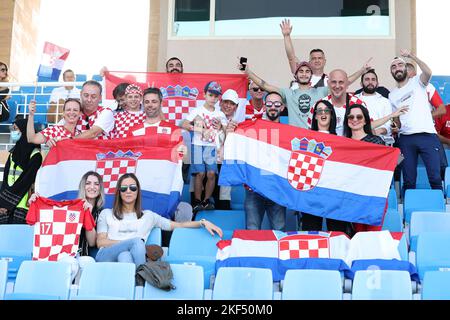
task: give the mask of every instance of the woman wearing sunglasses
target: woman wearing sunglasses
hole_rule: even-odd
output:
[[[367,108],[359,104],[355,104],[347,108],[345,117],[344,122],[344,136],[357,140],[379,144],[383,145],[385,144],[382,138],[373,134],[372,129],[370,117]]]
[[[146,253],[145,242],[152,229],[156,227],[169,231],[179,227],[192,228],[197,228],[204,227],[213,236],[215,232],[222,238],[222,230],[211,222],[204,220],[199,221],[175,222],[162,217],[151,211],[142,209],[141,191],[140,184],[136,176],[130,172],[120,177],[117,184],[113,209],[104,209],[100,214],[97,226],[97,244],[99,250],[96,256],[96,261],[101,262],[130,262],[138,266],[146,262]]]
[[[50,126],[38,133],[35,132],[34,125],[34,115],[36,111],[36,102],[32,101],[29,106],[29,114],[27,126],[27,139],[29,143],[38,144],[42,144],[46,143],[50,147],[56,145],[56,142],[62,139],[72,138],[81,133],[76,127],[79,118],[81,114],[81,103],[79,99],[69,98],[64,102],[63,111],[64,125],[58,125]]]
[[[336,131],[337,117],[333,106],[329,101],[323,100],[318,100],[314,106],[312,117],[311,130],[336,135]],[[307,213],[302,213],[302,231],[318,231],[322,230],[322,225],[323,217],[312,215]],[[340,231],[351,235],[352,229],[351,225],[349,222],[331,219],[326,219],[328,231]]]

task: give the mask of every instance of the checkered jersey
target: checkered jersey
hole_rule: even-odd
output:
[[[307,258],[330,258],[330,252],[329,237],[316,236],[298,235],[293,235],[282,238],[278,241],[279,251],[279,259],[284,260],[290,259]]]
[[[112,135],[115,138],[124,138],[127,136],[127,132],[132,128],[137,125],[141,124],[145,121],[146,117],[145,113],[142,110],[138,113],[131,113],[127,111],[122,111],[124,112],[119,112],[114,115],[115,119],[115,129]]]
[[[349,102],[349,106],[353,105],[354,104],[360,104],[364,106],[366,106],[365,102],[364,102],[353,94],[348,93]],[[313,105],[310,110],[310,116],[308,119],[308,125],[311,126],[312,121],[312,117],[314,109]],[[338,113],[337,115],[339,119],[337,119],[337,126],[341,126],[338,124],[342,125],[343,121],[343,117],[339,117]],[[332,104],[332,95],[328,95],[328,96],[322,99],[328,101]],[[336,108],[338,108],[343,107],[345,111],[346,105],[345,103],[344,105],[340,106],[334,106],[336,112]]]
[[[247,120],[262,119],[266,111],[266,109],[267,108],[263,107],[259,110],[256,109],[253,105],[251,99],[246,106],[246,108],[245,119]]]
[[[319,181],[324,164],[324,159],[313,155],[310,155],[297,152],[292,152],[290,162],[289,160],[288,172],[287,177],[290,184],[296,189],[305,191],[310,190],[316,186]]]
[[[128,173],[135,173],[137,162],[137,160],[128,158],[117,158],[113,159],[107,159],[97,160],[96,172],[102,176],[105,192],[107,194],[114,194],[117,184],[118,180],[123,174]]]
[[[87,116],[83,114],[78,121],[76,129],[82,132],[89,130],[93,126],[96,120],[102,111],[108,108],[106,108],[99,106],[97,110],[92,114],[89,116]],[[97,139],[106,140],[110,139],[110,133],[106,134],[104,132],[99,136],[98,135]]]
[[[196,100],[171,99],[164,99],[162,102],[162,110],[167,120],[178,125],[190,112],[191,108],[196,108],[197,104]]]
[[[38,197],[30,206],[26,219],[27,223],[34,226],[34,235],[33,260],[37,260],[56,261],[68,256],[74,257],[77,253],[82,227],[89,231],[95,227],[95,223],[90,211],[83,210],[83,200],[79,199],[59,202],[42,197]]]
[[[74,136],[71,132],[66,129],[63,125],[54,125],[48,127],[40,132],[45,138],[46,140],[60,138],[69,138]],[[81,133],[80,131],[75,128],[75,136]]]

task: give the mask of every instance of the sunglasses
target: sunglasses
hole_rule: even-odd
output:
[[[316,114],[329,114],[331,111],[328,109],[317,109],[316,112]]]
[[[352,120],[354,120],[356,118],[358,120],[363,120],[364,118],[364,116],[359,114],[358,115],[354,116],[356,115],[349,115],[348,114],[347,119]]]
[[[280,102],[269,102],[271,101],[265,103],[266,107],[270,107],[269,108],[273,106],[277,108],[280,108],[283,104]]]
[[[260,92],[264,91],[264,90],[258,87],[255,87],[250,90],[253,90],[255,92],[262,91]]]
[[[138,188],[136,184],[133,184],[129,185],[121,185],[119,189],[120,191],[120,192],[124,193],[125,192],[129,189],[131,190],[129,191],[135,192],[139,189]]]

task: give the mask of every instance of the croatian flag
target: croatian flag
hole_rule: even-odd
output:
[[[58,81],[61,71],[65,62],[69,56],[70,50],[65,48],[61,47],[49,42],[45,42],[42,57],[41,63],[38,70],[38,81]]]
[[[403,233],[392,233],[388,231],[359,232],[350,240],[346,234],[339,232],[327,232],[309,231],[291,232],[285,233],[273,230],[235,230],[231,240],[222,240],[217,243],[216,270],[222,267],[247,267],[268,268],[272,270],[275,282],[284,279],[285,272],[290,269],[308,269],[337,270],[343,273],[346,278],[352,279],[356,271],[371,268],[375,268],[387,270],[405,270],[410,272],[412,279],[418,279],[417,273],[414,266],[407,261],[402,260],[400,253],[400,243]]]
[[[224,159],[219,178],[219,184],[228,186],[246,184],[254,191],[275,202],[290,209],[328,218],[372,225],[381,225],[387,198],[394,170],[397,163],[399,152],[397,148],[388,147],[272,122],[264,120],[242,122],[235,132],[228,135],[224,147]]]
[[[185,73],[177,74],[148,72],[150,73],[136,72],[109,71],[105,73],[106,98],[103,102],[110,106],[114,101],[112,93],[113,89],[119,84],[123,82],[133,83],[139,85],[143,90],[149,87],[157,87],[161,90],[163,97],[162,110],[167,120],[177,125],[183,120],[192,109],[204,105],[204,88],[207,83],[211,81],[216,81],[222,86],[222,93],[229,89],[235,90],[238,94],[239,102],[234,119],[237,122],[242,122],[245,118],[245,107],[247,103],[246,97],[248,80],[246,76],[242,74],[213,74]],[[220,107],[218,102],[216,108]]]
[[[135,173],[139,180],[142,191],[142,206],[144,210],[150,210],[167,218],[172,218],[179,202],[183,184],[180,155],[178,155],[177,148],[179,141],[161,143],[147,135],[125,139],[107,140],[65,140],[58,142],[56,146],[51,149],[37,175],[36,184],[36,190],[42,196],[56,200],[73,199],[78,198],[78,188],[81,177],[88,171],[96,171],[102,176],[106,195],[106,201],[105,208],[112,208],[117,181],[125,173]]]

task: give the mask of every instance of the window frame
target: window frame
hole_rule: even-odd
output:
[[[210,0],[209,36],[178,36],[173,34],[173,30],[175,13],[175,0],[168,0],[168,17],[167,40],[223,40],[231,39],[229,40],[242,39],[278,39],[282,36],[280,31],[280,36],[237,36],[227,36],[215,35],[215,8],[216,0]],[[396,33],[395,26],[396,19],[395,2],[394,0],[389,0],[389,12],[390,34],[385,36],[348,36],[344,35],[340,36],[333,35],[305,36],[292,35],[291,39],[351,39],[378,40],[376,39],[392,40],[396,38],[394,33]]]

